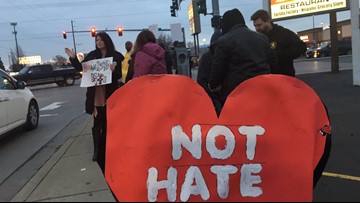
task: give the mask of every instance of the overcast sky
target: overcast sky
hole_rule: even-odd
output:
[[[16,29],[17,33],[18,43],[23,50],[26,56],[33,56],[40,55],[43,62],[47,61],[58,55],[66,56],[63,49],[66,47],[73,48],[73,43],[71,33],[67,33],[67,39],[63,39],[62,32],[64,30],[71,31],[71,21],[74,21],[74,27],[75,31],[88,31],[91,27],[95,27],[99,30],[108,29],[117,29],[118,26],[123,26],[123,29],[140,29],[147,28],[151,25],[157,24],[159,28],[170,29],[170,24],[179,23],[185,28],[185,33],[186,41],[194,41],[189,29],[188,11],[187,10],[190,0],[185,0],[180,4],[181,9],[178,13],[178,17],[170,17],[170,10],[171,0],[54,0],[0,0],[0,56],[5,66],[9,65],[8,55],[11,49],[16,53],[15,38],[13,33],[13,27],[9,23],[16,22],[17,24]],[[221,16],[226,11],[237,7],[243,14],[247,24],[250,29],[254,29],[250,17],[256,10],[262,8],[262,0],[219,0]],[[291,20],[276,22],[296,32],[313,28],[313,18],[315,27],[321,27],[321,22],[325,25],[329,25],[329,15],[321,15],[313,17],[307,17]],[[75,33],[77,51],[87,53],[95,48],[94,38],[91,37],[90,33]],[[116,32],[108,32],[114,42],[116,49],[124,54],[125,49],[124,45],[127,40],[135,41],[138,32],[123,32],[123,37],[119,37]],[[199,39],[200,43],[208,44],[213,30],[211,27],[210,15],[205,16],[201,15],[201,26],[202,31],[199,35]],[[338,12],[338,21],[344,20],[350,18],[350,11]],[[212,12],[211,0],[207,0],[208,8],[208,13]],[[170,35],[170,32],[163,33]]]

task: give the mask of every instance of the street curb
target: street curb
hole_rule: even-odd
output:
[[[87,118],[84,126],[80,129],[78,133],[73,136],[69,137],[59,148],[52,156],[51,154],[51,158],[45,162],[45,163],[25,185],[10,201],[11,202],[25,202],[26,200],[41,182],[53,168],[59,161],[71,146],[77,138],[80,134],[81,135],[84,130],[87,126],[89,121],[90,121],[90,118]],[[73,123],[74,123],[79,119],[83,119],[84,114],[82,114],[78,116],[78,117],[74,119],[67,125],[65,127],[57,136],[61,135],[66,129],[68,127]],[[54,138],[52,140],[56,138],[54,136]],[[50,140],[49,143],[51,142]]]
[[[70,137],[60,148],[40,169],[20,191],[10,202],[24,202],[41,182],[56,164],[62,157],[64,154],[69,148],[74,141],[75,141],[76,137]]]

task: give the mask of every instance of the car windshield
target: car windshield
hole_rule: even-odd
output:
[[[28,71],[30,67],[31,66],[27,66],[25,67],[18,72],[21,74],[26,74]]]
[[[324,48],[329,44],[331,43],[329,42],[323,42],[319,44],[319,48]]]

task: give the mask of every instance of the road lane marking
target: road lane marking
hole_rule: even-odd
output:
[[[44,111],[57,109],[58,108],[62,106],[60,105],[66,102],[55,102],[47,106],[40,109],[40,111]]]
[[[331,173],[327,172],[323,172],[322,175],[330,177],[345,179],[350,180],[359,181],[360,183],[360,177],[346,175],[340,174]]]
[[[49,117],[58,116],[58,114],[42,114],[44,115],[40,115],[40,117]]]

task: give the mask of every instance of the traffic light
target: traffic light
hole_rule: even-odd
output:
[[[198,12],[199,13],[201,13],[205,15],[207,14],[207,11],[206,0],[197,0]]]
[[[123,28],[122,27],[118,27],[117,32],[118,30],[118,36],[123,36]]]
[[[67,38],[67,34],[66,31],[63,31],[63,38],[66,39]]]
[[[91,36],[94,37],[96,36],[96,28],[92,27],[94,28],[91,28],[90,32],[91,30]]]
[[[172,5],[175,10],[179,10],[179,7],[178,0],[172,0]]]
[[[171,17],[176,17],[176,12],[174,6],[170,6]]]

